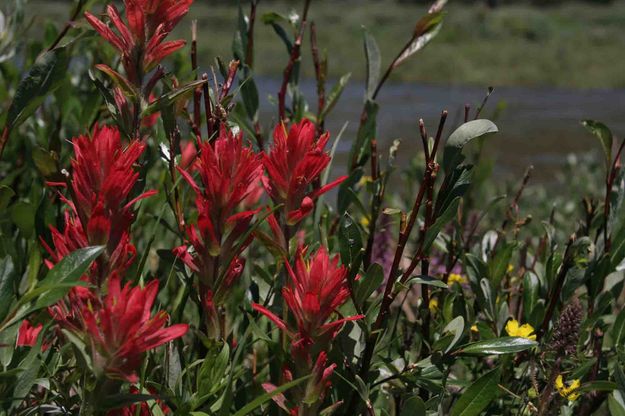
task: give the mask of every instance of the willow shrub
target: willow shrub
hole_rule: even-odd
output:
[[[556,221],[559,205],[541,215],[542,227],[521,209],[529,173],[511,196],[485,199],[489,182],[477,167],[480,148],[497,139],[497,125],[481,116],[487,101],[457,117],[442,111],[439,120],[415,123],[414,144],[397,141],[384,152],[377,144],[378,95],[394,69],[418,52],[441,30],[445,1],[439,0],[416,23],[390,62],[382,58],[373,36],[363,30],[367,75],[360,126],[353,137],[325,130],[325,120],[337,104],[350,75],[327,81],[328,56],[315,39],[324,22],[308,21],[309,0],[298,15],[260,11],[256,0],[241,3],[229,59],[218,59],[202,74],[196,44],[194,22],[190,46],[170,33],[176,26],[187,25],[192,0],[126,0],[121,4],[77,0],[66,26],[48,26],[40,40],[27,39],[22,1],[15,1],[0,22],[1,137],[0,186],[0,383],[2,414],[245,415],[364,415],[625,414],[625,312],[621,311],[625,246],[623,146],[602,123],[588,120],[582,124],[598,138],[605,155],[604,182],[562,221]],[[287,54],[279,88],[271,102],[272,116],[260,117],[254,64],[254,25],[272,25]],[[316,95],[306,98],[298,87],[303,55],[310,54],[316,77]],[[330,170],[336,148],[351,148],[345,163]],[[396,166],[397,152],[415,152],[410,166]]]

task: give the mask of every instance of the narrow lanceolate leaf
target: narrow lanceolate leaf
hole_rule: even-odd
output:
[[[4,319],[14,298],[15,290],[15,286],[17,282],[18,275],[15,271],[13,262],[11,257],[7,255],[7,256],[0,260],[0,320]]]
[[[479,378],[465,390],[453,407],[451,413],[452,416],[477,416],[498,396],[498,385],[501,374],[500,368],[498,367]]]
[[[63,258],[47,275],[36,287],[20,298],[12,312],[4,323],[0,326],[0,330],[12,325],[31,313],[37,310],[44,308],[53,304],[63,297],[72,287],[85,282],[80,282],[80,278],[87,271],[91,264],[102,252],[104,248],[103,246],[94,246],[76,250]],[[37,299],[35,303],[28,307],[22,307],[34,299]]]
[[[334,85],[328,96],[327,100],[323,109],[321,113],[321,119],[325,118],[331,111],[334,107],[338,101],[341,95],[351,76],[351,73],[347,73],[340,78],[338,82]]]
[[[617,316],[612,328],[611,333],[612,338],[615,346],[619,347],[625,346],[625,309],[623,309]]]
[[[423,252],[428,252],[429,249],[442,229],[449,223],[452,221],[457,214],[460,201],[461,197],[456,197],[447,207],[443,213],[439,216],[431,227],[429,227],[425,235],[423,247]]]
[[[193,81],[185,85],[170,91],[166,93],[148,105],[142,113],[142,117],[145,117],[159,111],[164,106],[170,106],[180,98],[190,95],[197,87],[201,86],[208,81],[202,79],[200,80]]]
[[[600,141],[603,151],[605,155],[606,166],[610,166],[612,159],[612,153],[613,137],[612,133],[608,127],[603,123],[592,120],[583,120],[582,125]]]
[[[417,52],[425,47],[438,33],[442,27],[443,15],[441,11],[436,11],[423,17],[417,22],[411,43],[398,58],[393,62],[393,67],[397,67]]]
[[[103,64],[99,64],[94,66],[102,72],[109,76],[113,83],[123,91],[127,97],[134,99],[138,96],[137,92],[134,86],[121,74],[110,67]]]
[[[288,383],[282,385],[269,392],[257,397],[235,413],[235,414],[231,416],[244,416],[249,414],[258,407],[270,400],[273,397],[297,385],[310,378],[310,375],[292,381]]]
[[[399,289],[407,289],[414,284],[419,284],[432,286],[447,289],[448,285],[441,280],[435,277],[423,275],[417,275],[419,276],[414,276],[410,278],[406,281],[402,283],[401,281],[397,283]]]
[[[6,123],[6,127],[10,130],[18,126],[30,116],[39,106],[47,95],[59,87],[61,83],[66,76],[66,69],[69,61],[67,52],[65,48],[57,48],[41,55],[35,62],[33,66],[25,77],[18,86],[14,97],[8,112]]]
[[[463,147],[468,143],[474,139],[482,137],[498,132],[497,126],[489,120],[483,119],[479,119],[477,120],[473,120],[463,124],[454,131],[446,141],[443,158],[443,166],[446,172],[447,172],[461,161],[461,152]]]
[[[520,352],[536,346],[537,342],[521,337],[503,337],[495,339],[476,342],[463,346],[457,353],[465,354],[490,355],[497,355]]]
[[[368,99],[373,99],[373,95],[376,89],[379,80],[381,63],[381,58],[379,48],[375,39],[364,27],[363,29],[364,43],[365,55],[367,63],[367,68],[366,76],[367,84],[366,95]]]
[[[449,352],[462,337],[464,330],[465,324],[463,316],[458,316],[448,323],[443,330],[443,333],[451,333],[453,336],[453,338],[449,345],[446,348],[445,353]]]

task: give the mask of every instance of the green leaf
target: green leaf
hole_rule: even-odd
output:
[[[527,272],[524,277],[523,290],[523,310],[526,322],[528,322],[533,325],[536,323],[531,320],[532,312],[537,304],[539,300],[540,290],[540,282],[537,276],[532,272]]]
[[[425,47],[438,33],[442,27],[443,15],[442,11],[438,11],[424,16],[417,22],[411,43],[398,58],[394,61],[393,66],[395,68],[399,66],[414,54]]]
[[[69,59],[66,48],[60,47],[47,52],[38,57],[34,64],[30,69],[28,73],[18,86],[7,115],[6,126],[10,130],[16,128],[28,118],[39,106],[43,101],[47,95],[59,87],[67,75],[66,71]]]
[[[134,86],[122,75],[118,72],[108,66],[103,64],[99,64],[94,67],[105,74],[112,80],[114,84],[122,90],[127,97],[133,100],[137,99],[138,94]]]
[[[20,230],[24,235],[28,237],[32,235],[35,225],[35,221],[36,207],[32,203],[23,201],[19,201],[14,204],[10,207],[11,218],[15,224]]]
[[[502,373],[499,367],[485,374],[468,387],[454,405],[451,412],[451,416],[477,416],[498,396],[498,384]]]
[[[179,99],[191,94],[196,88],[202,85],[208,81],[200,79],[202,80],[193,81],[185,85],[168,92],[167,92],[149,104],[142,113],[142,117],[148,116],[160,110],[164,106],[170,106]]]
[[[14,300],[16,291],[16,286],[18,282],[18,275],[15,270],[13,262],[11,257],[7,255],[7,256],[0,260],[0,321],[4,319],[9,311],[11,305]]]
[[[77,282],[87,271],[92,263],[104,250],[104,246],[93,246],[79,249],[66,256],[50,270],[44,279],[40,282],[38,286],[43,287],[53,287],[60,284]],[[42,307],[46,307],[54,303],[63,296],[66,291],[64,287],[60,292],[53,289],[44,296],[40,297],[36,303]]]
[[[42,362],[44,362],[49,350],[42,354],[41,347],[45,333],[52,323],[47,323],[38,336],[36,344],[31,347],[28,353],[20,364],[19,367],[23,369],[16,381],[14,385],[13,394],[14,399],[11,407],[15,408],[23,402],[23,398],[28,394],[35,382]],[[11,415],[16,413],[10,412]],[[40,358],[40,354],[44,355]]]
[[[359,228],[349,214],[346,213],[343,218],[342,224],[339,230],[339,237],[340,255],[342,263],[350,266],[350,268],[359,266],[362,258],[362,239]]]
[[[338,82],[334,85],[332,89],[328,95],[325,105],[321,113],[321,121],[329,114],[334,107],[338,101],[341,95],[351,76],[351,73],[347,73],[340,78]]]
[[[91,264],[104,250],[104,246],[93,246],[76,250],[65,257],[48,272],[47,276],[33,289],[20,298],[12,314],[12,319],[1,326],[2,329],[15,323],[24,317],[33,312],[51,305],[55,303],[64,296],[73,287],[84,282],[80,282],[80,278],[88,269]],[[21,307],[37,297],[35,304],[27,308]]]
[[[420,284],[432,286],[447,289],[448,285],[441,280],[437,278],[430,276],[421,275],[412,277],[403,283],[397,283],[402,285],[405,289],[409,288],[412,284]]]
[[[457,214],[460,201],[461,197],[456,197],[447,207],[445,210],[427,230],[424,240],[423,247],[423,251],[427,252],[433,243],[440,232],[448,223],[452,221]]]
[[[270,12],[262,15],[261,20],[265,25],[271,25],[275,32],[281,39],[285,45],[287,50],[287,53],[290,54],[294,40],[287,32],[282,26],[282,24],[293,26],[293,22],[287,17],[283,15],[279,14],[275,12]]]
[[[461,162],[461,152],[464,146],[472,140],[481,137],[485,137],[494,133],[498,132],[497,126],[491,121],[484,119],[473,120],[463,124],[454,131],[446,141],[443,158],[443,166],[446,172],[450,172],[452,168]]]
[[[577,391],[581,393],[591,392],[596,391],[613,391],[619,389],[616,383],[606,380],[594,380],[596,381],[591,381],[583,384]]]
[[[48,177],[53,174],[58,172],[57,161],[55,157],[53,152],[47,150],[41,147],[37,146],[32,149],[31,155],[36,166],[39,171],[44,177]]]
[[[625,400],[622,393],[619,391],[613,391],[608,397],[608,406],[610,413],[610,415],[615,416],[625,416]]]
[[[358,305],[363,305],[365,302],[376,289],[379,288],[384,280],[384,269],[378,264],[374,263],[369,268],[365,274],[355,283],[355,300]]]
[[[506,242],[502,247],[498,249],[495,256],[489,263],[489,275],[494,288],[499,288],[502,279],[505,275],[513,253],[517,245],[516,242]]]
[[[612,153],[613,137],[612,133],[608,127],[603,123],[592,120],[583,120],[582,125],[592,134],[600,141],[605,157],[606,167],[607,165],[608,169],[611,164],[612,160]]]
[[[377,103],[371,100],[367,100],[363,112],[364,119],[359,128],[356,139],[354,142],[350,151],[350,156],[351,170],[364,165],[367,161],[370,155],[370,145],[371,141],[376,134],[376,120],[379,107]]]
[[[449,352],[456,344],[461,338],[464,332],[465,323],[463,316],[458,316],[448,323],[443,330],[443,333],[449,332],[449,333],[453,334],[453,338],[445,350],[445,353]]]
[[[240,83],[240,92],[244,107],[248,116],[251,120],[256,121],[258,117],[259,102],[259,98],[258,89],[252,75],[251,71],[246,69],[245,74],[246,78]]]
[[[400,412],[399,416],[426,416],[426,408],[425,404],[422,399],[418,396],[412,396],[404,402]]]
[[[613,325],[611,331],[611,336],[613,340],[614,346],[625,346],[625,308],[619,312]]]
[[[496,339],[481,341],[469,344],[462,347],[458,351],[458,353],[465,354],[490,355],[497,355],[520,352],[536,346],[537,342],[521,337],[502,337]]]
[[[309,376],[302,377],[280,386],[270,392],[264,394],[256,398],[232,415],[233,416],[245,416],[249,414],[258,407],[268,401],[273,397],[289,389],[298,385],[312,376],[308,375]]]
[[[366,68],[366,98],[372,100],[379,81],[381,62],[380,50],[375,39],[366,28],[363,27],[364,48],[367,65]]]
[[[11,188],[5,185],[0,185],[0,210],[2,210],[6,209],[15,193]]]
[[[197,381],[197,391],[200,396],[203,396],[214,393],[220,388],[222,380],[225,380],[226,371],[228,367],[230,354],[230,349],[228,344],[224,343],[221,349],[218,349],[216,345],[211,348],[205,358],[199,370]]]

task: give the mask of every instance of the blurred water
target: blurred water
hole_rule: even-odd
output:
[[[501,133],[488,139],[487,154],[495,160],[495,173],[502,178],[521,174],[531,163],[535,168],[533,176],[538,181],[547,182],[554,177],[554,169],[558,169],[570,153],[578,154],[600,150],[599,145],[580,124],[581,119],[595,119],[606,123],[617,136],[622,137],[625,130],[625,90],[570,90],[547,88],[503,87],[495,89],[482,116],[490,119],[499,103],[505,103],[505,108],[495,121]],[[378,142],[383,151],[397,138],[402,139],[399,161],[404,162],[421,147],[417,127],[418,118],[423,118],[430,133],[434,134],[441,110],[446,109],[450,112],[447,135],[461,120],[465,103],[471,104],[474,110],[486,94],[486,88],[418,84],[414,83],[387,83],[378,97],[380,108],[378,119]],[[350,81],[337,105],[328,119],[326,127],[335,136],[347,120],[349,123],[338,149],[336,173],[344,169],[351,142],[355,137],[362,108],[364,85],[358,82]],[[276,106],[266,99],[269,95],[276,97],[281,80],[272,78],[261,78],[257,80],[261,98],[261,111],[265,120],[275,118],[277,113]],[[316,111],[316,88],[314,80],[303,80],[301,87],[313,111]]]

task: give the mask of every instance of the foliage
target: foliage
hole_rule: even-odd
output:
[[[444,109],[431,135],[422,119],[415,134],[422,147],[408,166],[396,166],[396,154],[416,148],[397,141],[386,154],[377,145],[378,94],[394,71],[435,40],[442,31],[446,1],[438,0],[411,26],[395,51],[382,50],[370,30],[362,30],[367,79],[360,125],[353,138],[325,130],[324,121],[338,105],[349,74],[329,86],[328,68],[335,58],[319,48],[324,21],[312,22],[306,0],[300,14],[258,13],[257,1],[241,2],[229,60],[216,59],[209,74],[200,70],[197,38],[188,46],[175,38],[174,26],[184,24],[192,0],[125,0],[121,11],[112,3],[78,0],[62,30],[51,27],[40,41],[26,39],[22,0],[15,0],[0,37],[0,106],[0,211],[0,414],[244,415],[248,414],[347,415],[610,414],[625,413],[625,313],[622,309],[625,248],[625,176],[622,164],[624,142],[599,121],[582,121],[606,159],[587,175],[583,164],[572,166],[581,203],[557,200],[529,188],[530,170],[508,197],[495,194],[481,150],[497,137],[497,124],[485,118],[487,98],[479,108],[466,108],[458,126]],[[273,103],[274,117],[260,116],[256,72],[255,26],[272,27],[286,62]],[[310,55],[317,88],[315,96],[305,96],[299,87],[304,55]],[[351,148],[345,166],[337,166],[336,149],[347,142]],[[331,168],[345,170],[343,177],[330,173]]]

